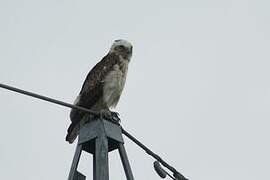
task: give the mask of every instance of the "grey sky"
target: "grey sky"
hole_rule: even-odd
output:
[[[29,0],[0,0],[0,82],[9,84],[72,103],[81,88],[82,83],[90,68],[107,53],[113,40],[121,38],[129,40],[134,45],[134,54],[130,66],[125,90],[117,108],[121,115],[122,125],[139,139],[192,180],[233,180],[270,179],[269,170],[270,162],[269,125],[270,91],[269,72],[270,24],[269,0],[249,0],[219,1],[215,0],[171,1],[91,1],[49,0],[45,1]],[[1,124],[0,129],[0,179],[44,180],[53,179],[67,179],[74,151],[75,145],[70,145],[64,141],[69,121],[68,117],[69,109],[13,93],[0,89]],[[126,139],[126,146],[135,178],[140,179],[160,179],[152,169],[152,159]],[[125,179],[118,154],[113,152],[110,161],[111,179]],[[91,156],[84,154],[79,169],[91,179]]]

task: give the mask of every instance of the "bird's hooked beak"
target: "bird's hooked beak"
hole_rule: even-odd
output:
[[[131,46],[129,50],[129,53],[132,54],[132,51],[133,47]]]

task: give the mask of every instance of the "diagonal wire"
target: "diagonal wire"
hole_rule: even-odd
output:
[[[0,83],[0,87],[6,89],[19,93],[29,96],[49,102],[67,107],[83,111],[91,114],[95,116],[99,116],[99,113],[86,108],[68,103],[58,100],[41,95],[31,92],[27,91]],[[186,178],[173,167],[171,166],[167,163],[160,157],[144,145],[133,136],[129,133],[122,127],[121,126],[122,132],[123,134],[140,147],[145,150],[145,152],[154,158],[162,164],[163,166],[167,168],[172,172],[174,177],[178,180],[187,180],[187,178]]]
[[[64,106],[75,109],[87,112],[95,116],[98,116],[99,114],[99,113],[83,107],[74,105],[72,104],[61,101],[44,96],[31,92],[27,91],[17,88],[3,84],[0,83],[0,87],[19,93],[26,95],[31,96],[35,98],[40,99],[53,103]]]

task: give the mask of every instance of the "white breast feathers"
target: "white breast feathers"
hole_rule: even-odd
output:
[[[114,65],[113,70],[106,76],[104,84],[103,95],[103,99],[106,104],[107,104],[108,108],[116,106],[118,102],[123,89],[125,84],[127,72],[128,70],[128,61],[124,60],[118,65],[119,64]],[[121,65],[121,69],[120,67]]]

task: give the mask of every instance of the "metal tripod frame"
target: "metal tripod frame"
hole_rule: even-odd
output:
[[[85,180],[86,176],[81,173],[77,171],[77,169],[79,162],[81,153],[83,150],[93,155],[93,180],[109,180],[109,171],[108,158],[109,152],[118,149],[127,180],[134,180],[133,176],[127,155],[124,145],[124,143],[122,135],[122,131],[120,126],[112,122],[102,119],[94,119],[96,120],[91,120],[87,123],[82,126],[79,131],[79,137],[78,142],[72,164],[68,179],[69,180]]]

